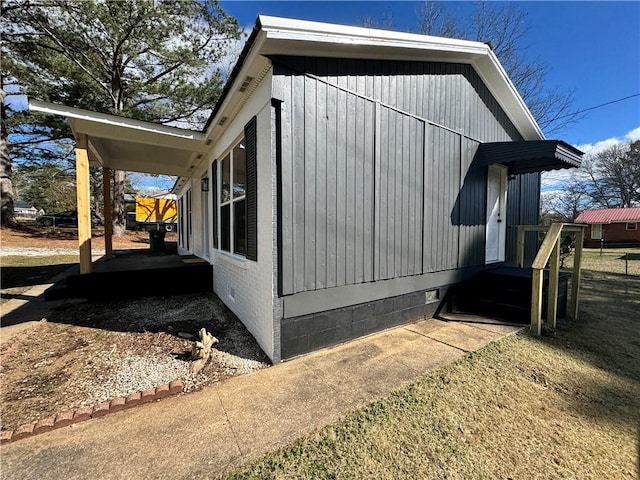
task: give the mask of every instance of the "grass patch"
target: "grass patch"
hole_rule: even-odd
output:
[[[401,390],[350,415],[342,421],[265,457],[244,469],[228,474],[228,479],[343,479],[431,478],[464,479],[497,478],[567,478],[630,479],[638,477],[638,413],[640,409],[640,278],[605,272],[609,266],[585,272],[579,321],[561,322],[555,337],[539,338],[524,334],[505,338]]]
[[[604,248],[603,250],[590,248],[583,250],[583,260],[582,269],[600,272],[626,274],[636,276],[640,276],[640,248],[621,248],[617,249],[609,248]],[[565,261],[565,267],[569,269],[573,267],[574,254],[571,254]]]
[[[47,282],[57,275],[65,271],[78,263],[79,259],[78,255],[54,255],[45,257],[25,256],[7,256],[1,258],[0,283],[2,288],[0,291],[0,304],[14,298],[18,297],[33,286]]]

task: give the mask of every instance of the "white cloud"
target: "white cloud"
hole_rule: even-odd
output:
[[[209,74],[215,71],[222,71],[223,79],[225,80],[229,77],[247,41],[253,30],[254,26],[250,25],[241,29],[240,39],[228,41],[223,54],[219,60],[215,63],[210,65],[208,72]]]
[[[562,190],[564,186],[570,180],[583,177],[584,174],[578,169],[564,169],[562,170],[556,170],[548,172],[543,172],[541,182],[541,188],[543,192]],[[574,145],[580,150],[584,152],[586,156],[591,156],[601,152],[612,146],[621,144],[626,142],[640,140],[640,126],[619,137],[613,137],[593,143],[578,145]]]
[[[633,141],[637,141],[640,140],[640,126],[639,126],[625,135],[625,140],[633,142]]]
[[[571,180],[584,178],[584,174],[578,169],[572,169],[567,169],[555,170],[547,172],[543,172],[541,178],[541,190],[544,192],[563,190],[567,182]]]
[[[134,172],[129,172],[129,179],[140,195],[147,195],[151,196],[159,194],[164,194],[168,192],[174,184],[176,177],[165,175],[152,175]]]
[[[589,155],[596,154],[614,145],[618,145],[626,142],[640,140],[640,126],[625,134],[622,138],[614,137],[594,143],[580,145],[576,145],[577,148]]]

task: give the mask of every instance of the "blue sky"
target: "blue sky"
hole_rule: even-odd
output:
[[[575,89],[575,107],[581,110],[640,93],[640,2],[550,2],[518,2],[519,6],[527,12],[530,28],[527,40],[527,56],[544,61],[550,69],[547,79],[549,87],[556,87],[562,90]],[[396,30],[408,31],[416,28],[416,11],[420,8],[421,2],[393,1],[256,1],[227,0],[220,2],[226,12],[236,18],[243,27],[252,27],[258,14],[278,16],[358,26],[362,26],[364,17],[381,17],[385,14],[390,14]],[[554,135],[572,144],[588,149],[620,140],[640,138],[640,96],[587,112],[584,118]],[[472,2],[446,2],[447,7],[457,15],[466,16],[473,8]]]

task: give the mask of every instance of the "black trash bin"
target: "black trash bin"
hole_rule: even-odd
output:
[[[152,252],[164,252],[165,248],[165,244],[164,241],[166,232],[158,230],[149,230],[150,250]]]

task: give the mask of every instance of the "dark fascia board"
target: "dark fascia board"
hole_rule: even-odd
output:
[[[482,144],[479,149],[482,165],[501,164],[509,167],[509,173],[516,174],[539,172],[558,169],[581,167],[583,152],[561,140],[541,140],[537,141],[491,142]]]
[[[203,132],[207,132],[213,120],[216,116],[230,91],[243,65],[245,60],[253,45],[262,27],[260,21],[260,17],[258,17],[252,32],[244,46],[242,51],[225,85],[218,101],[202,130]]]

